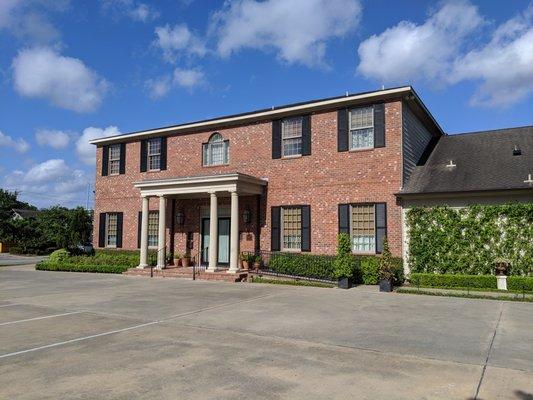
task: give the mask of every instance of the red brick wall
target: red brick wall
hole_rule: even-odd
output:
[[[401,256],[401,209],[396,204],[394,193],[400,190],[402,182],[402,141],[401,101],[385,104],[386,147],[369,150],[346,152],[337,152],[337,111],[317,112],[311,117],[312,135],[312,155],[289,159],[272,159],[271,122],[262,122],[244,126],[218,129],[222,136],[230,141],[230,161],[229,166],[202,167],[202,143],[206,142],[214,130],[168,137],[168,169],[160,172],[139,172],[140,156],[140,142],[131,142],[126,144],[126,175],[101,177],[102,147],[97,148],[97,172],[95,198],[95,222],[100,212],[124,211],[124,225],[123,248],[137,248],[137,220],[141,205],[139,190],[133,187],[133,182],[149,179],[238,172],[268,179],[267,194],[262,197],[263,205],[260,240],[260,247],[264,250],[270,250],[270,206],[309,204],[311,208],[311,245],[313,253],[334,253],[336,248],[336,236],[338,232],[338,203],[387,202],[387,233],[392,253]],[[190,209],[199,206],[199,201],[190,201],[180,204],[186,211],[187,226],[181,231],[194,230],[197,243],[199,223],[199,210],[193,220]],[[177,230],[175,238],[177,251],[184,251],[184,233]],[[253,205],[252,220],[256,219],[255,200],[242,197],[240,203],[240,217],[247,201]],[[241,249],[253,249],[253,240],[245,240],[251,236],[242,234],[241,239]],[[154,198],[150,200],[150,209],[158,209],[158,199]],[[243,227],[241,222],[240,229],[255,232],[255,227]],[[95,246],[98,240],[98,227],[95,223]],[[170,205],[167,212],[169,227],[171,215]]]

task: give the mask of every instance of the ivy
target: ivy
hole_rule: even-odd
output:
[[[409,246],[408,263],[412,272],[419,273],[464,274],[494,274],[494,259],[501,257],[509,259],[511,263],[508,275],[529,275],[533,265],[533,203],[513,203],[500,205],[474,205],[459,209],[446,207],[423,208],[419,207],[410,209],[407,214],[407,224],[409,231]]]

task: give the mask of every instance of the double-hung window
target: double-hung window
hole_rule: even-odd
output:
[[[301,207],[281,207],[281,226],[282,230],[281,234],[282,242],[282,250],[287,251],[300,251],[302,242],[302,211]]]
[[[376,245],[375,240],[376,236],[375,225],[375,207],[374,203],[369,205],[351,205],[351,233],[352,251],[355,253],[376,253]]]
[[[205,166],[224,165],[229,163],[229,141],[223,139],[222,135],[218,133],[214,133],[210,138],[208,142],[203,144],[203,165]]]
[[[293,117],[282,120],[282,153],[283,157],[287,157],[296,156],[302,155],[302,117]]]
[[[156,138],[148,140],[147,145],[148,169],[151,171],[160,170],[161,164],[161,138]]]
[[[157,247],[158,245],[158,232],[159,212],[157,211],[150,211],[148,217],[148,246],[151,247]]]
[[[106,247],[116,247],[117,243],[118,223],[118,217],[116,213],[108,213],[106,214],[105,243]]]
[[[121,156],[120,151],[121,147],[120,144],[110,145],[109,150],[108,168],[110,176],[111,175],[118,175],[120,172],[120,158]]]
[[[351,109],[349,113],[349,127],[350,133],[349,137],[351,150],[374,148],[374,112],[373,107],[361,107],[357,108]]]

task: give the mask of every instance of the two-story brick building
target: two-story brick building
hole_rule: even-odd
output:
[[[337,233],[344,232],[351,234],[353,253],[379,254],[386,234],[394,255],[402,255],[402,213],[395,194],[401,191],[419,160],[425,156],[444,133],[411,87],[395,88],[313,101],[99,139],[92,141],[97,147],[97,172],[95,192],[95,247],[111,247],[141,250],[141,267],[146,266],[148,248],[158,249],[158,267],[164,268],[165,253],[190,253],[209,265],[208,271],[228,265],[230,271],[237,271],[240,251],[268,250],[333,254],[336,250]]]

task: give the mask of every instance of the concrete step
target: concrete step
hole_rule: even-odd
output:
[[[239,282],[246,281],[248,276],[248,272],[229,273],[222,271],[213,272],[197,271],[196,274],[196,279],[201,280],[226,281],[227,282]],[[178,278],[187,278],[192,279],[193,277],[192,269],[188,268],[170,268],[161,270],[157,269],[153,269],[153,277]],[[123,275],[134,276],[140,276],[149,277],[151,276],[151,272],[149,268],[143,269],[131,268],[123,273]]]

